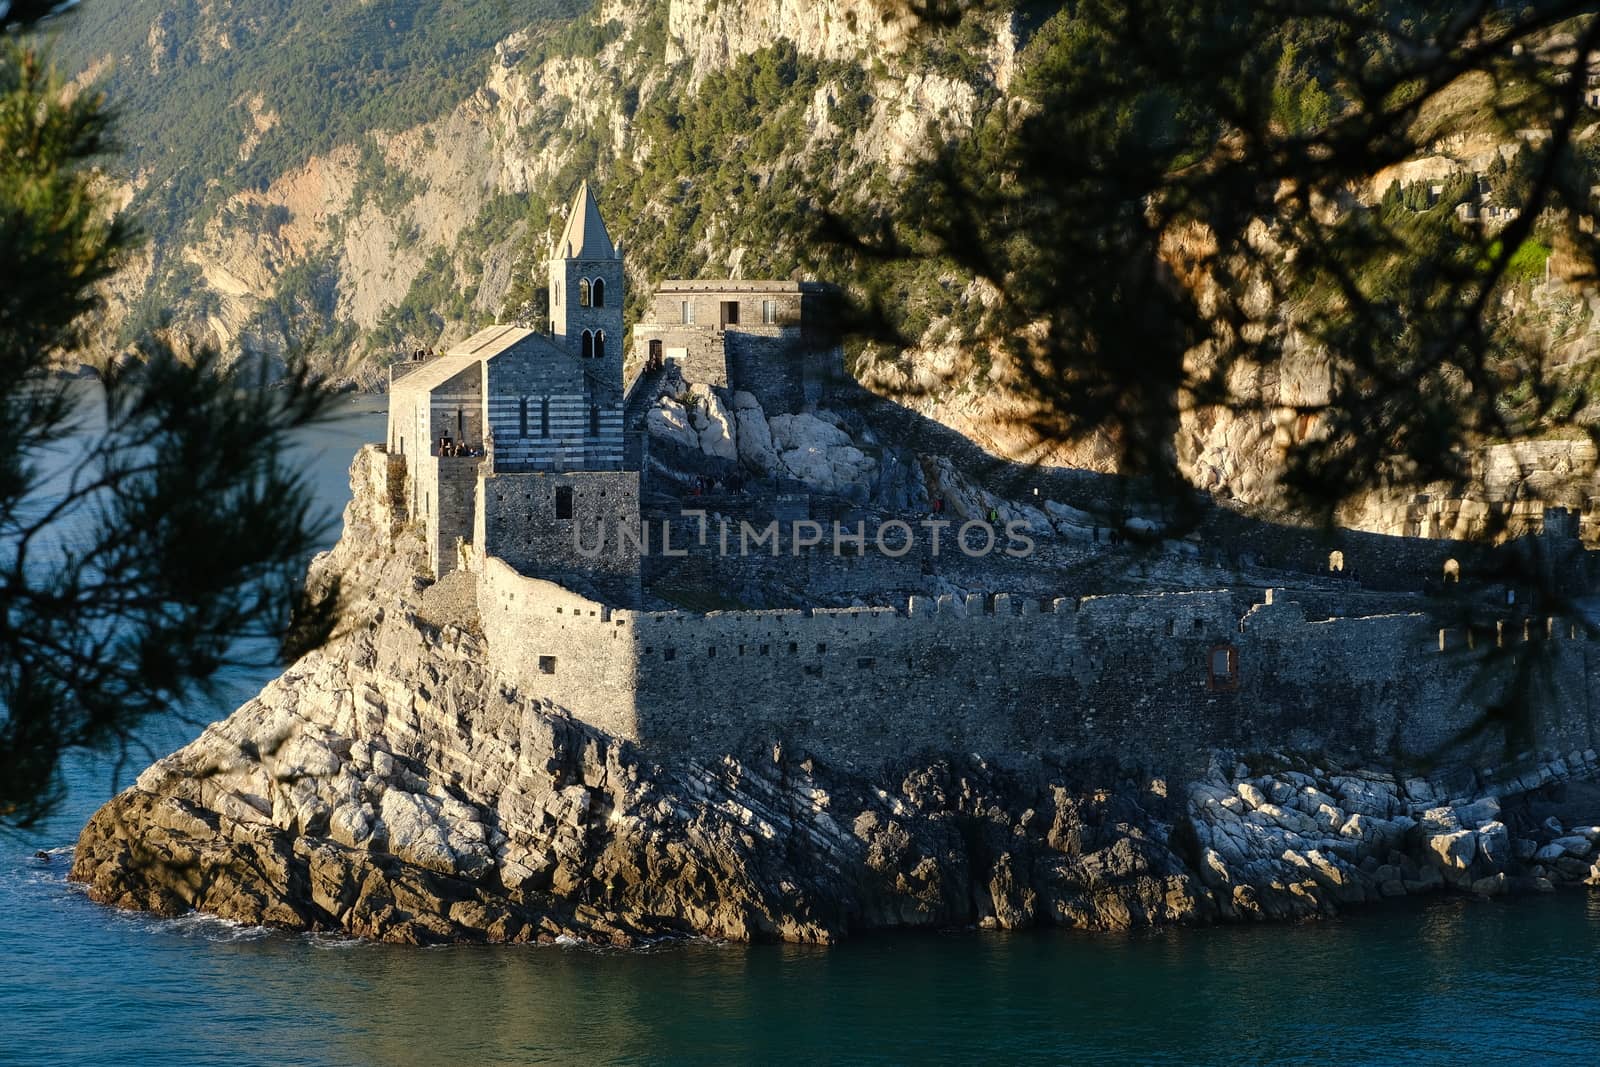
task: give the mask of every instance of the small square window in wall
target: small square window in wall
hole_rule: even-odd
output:
[[[1209,651],[1207,664],[1208,688],[1214,692],[1231,692],[1239,689],[1239,664],[1237,647],[1227,644],[1213,646]]]
[[[668,648],[664,650],[663,657],[665,661],[674,661],[676,654],[676,650],[672,648]]]
[[[827,645],[824,643],[818,643],[816,647],[817,654],[825,654],[827,650]]]
[[[762,656],[769,656],[770,646],[766,644],[762,644],[759,649],[759,654]]]
[[[556,670],[556,657],[547,655],[542,655],[538,657],[538,666],[541,673],[546,674],[554,674]]]
[[[862,657],[857,659],[857,665],[858,669],[871,669],[875,667],[875,658],[869,657]]]
[[[795,655],[798,653],[798,642],[789,642],[789,655]]]
[[[708,658],[715,658],[716,652],[715,646],[709,646],[708,649]]]

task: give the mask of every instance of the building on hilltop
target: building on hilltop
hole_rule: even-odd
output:
[[[639,473],[624,469],[622,362],[624,275],[621,250],[611,241],[587,182],[577,192],[569,218],[548,265],[550,316],[548,333],[506,324],[485,328],[437,358],[392,366],[388,432],[388,452],[405,460],[409,519],[422,527],[433,571],[439,578],[456,568],[464,545],[499,557],[526,573],[555,578],[589,576],[583,584],[624,604],[638,598],[638,558],[615,545],[577,569],[573,529],[638,516]]]
[[[767,411],[793,412],[818,402],[843,373],[838,347],[831,335],[835,287],[819,282],[722,280],[667,280],[658,285],[647,320],[633,326],[634,351],[645,356],[648,364],[677,365],[685,379],[715,387],[751,393]]]
[[[547,266],[549,319],[533,328],[508,324],[486,328],[435,358],[392,365],[387,451],[404,462],[408,518],[422,529],[433,573],[442,578],[470,558],[497,557],[525,575],[554,580],[614,603],[632,606],[642,597],[640,549],[614,532],[639,525],[641,472],[646,466],[642,420],[659,376],[647,373],[634,380],[635,418],[628,421],[623,368],[625,275],[622,249],[612,240],[587,181],[580,186]],[[690,380],[751,392],[772,411],[796,411],[820,398],[841,369],[838,348],[827,335],[833,287],[818,283],[778,281],[668,281],[657,290],[651,320],[635,328],[636,351],[655,368],[674,367]],[[603,544],[598,555],[583,556],[577,546]]]

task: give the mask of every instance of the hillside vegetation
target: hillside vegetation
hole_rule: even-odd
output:
[[[806,238],[820,207],[850,215],[929,194],[914,182],[913,164],[955,137],[980,152],[1074,40],[1071,10],[1051,2],[969,17],[953,29],[911,33],[877,4],[855,0],[610,0],[580,13],[572,0],[313,5],[296,0],[248,0],[221,7],[87,1],[57,42],[57,58],[96,77],[122,104],[126,155],[109,169],[151,232],[151,242],[112,288],[108,346],[158,328],[182,345],[217,344],[233,357],[271,361],[302,347],[333,372],[372,382],[381,363],[413,347],[443,345],[496,318],[541,317],[542,261],[572,190],[583,177],[596,181],[612,232],[626,245],[634,309],[657,279],[676,276],[822,276],[875,290],[912,347],[852,346],[858,376],[1003,453],[1106,469],[1116,461],[1110,442],[1091,440],[1040,450],[1021,420],[1027,402],[1004,389],[1012,375],[1003,354],[971,342],[996,294],[936,258],[904,263],[858,262]],[[1415,218],[1416,230],[1457,225],[1457,205],[1495,199],[1527,177],[1517,141],[1491,131],[1480,101],[1465,93],[1432,121],[1438,151],[1381,176],[1351,197]],[[1197,484],[1246,501],[1267,501],[1283,425],[1198,410],[1179,429],[1179,454]],[[1538,235],[1516,252],[1510,306],[1552,336],[1579,376],[1594,354],[1593,303],[1581,294],[1537,285],[1561,253]],[[1272,103],[1275,120],[1293,130],[1324,123],[1335,103],[1287,40]],[[1328,372],[1315,351],[1291,352],[1276,374],[1245,386],[1289,407],[1315,394]],[[1385,510],[1361,520],[1395,529],[1409,520]]]

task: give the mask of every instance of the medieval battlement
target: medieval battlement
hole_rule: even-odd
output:
[[[1494,574],[1493,556],[1470,546],[1340,531],[1329,541],[1217,510],[1197,532],[1238,555],[1232,583],[1204,588],[1229,572],[1195,552],[1172,551],[1162,575],[1179,590],[1072,596],[1074,567],[1109,550],[1097,525],[1078,539],[1047,537],[1022,561],[956,556],[946,564],[900,513],[843,509],[860,527],[853,552],[812,552],[819,539],[772,537],[768,551],[728,557],[701,509],[663,520],[655,582],[680,588],[671,610],[645,610],[642,507],[652,463],[639,431],[656,379],[674,367],[698,388],[749,392],[772,411],[800,412],[823,380],[831,352],[816,331],[832,288],[807,282],[664,281],[633,337],[646,369],[624,392],[621,345],[625,272],[587,185],[582,187],[549,265],[550,329],[490,326],[443,355],[407,364],[392,377],[388,441],[391,479],[404,483],[404,516],[423,534],[435,576],[459,567],[471,573],[491,667],[529,694],[662,757],[695,757],[781,742],[841,764],[879,763],[921,748],[1180,761],[1219,747],[1324,749],[1428,759],[1465,736],[1481,747],[1523,743],[1504,722],[1482,729],[1484,710],[1502,703],[1522,659],[1535,654],[1547,660],[1535,736],[1563,749],[1592,747],[1587,703],[1600,660],[1574,620],[1521,616],[1508,589],[1502,619],[1491,628],[1446,629],[1417,607],[1431,587],[1449,589],[1463,573]],[[1592,585],[1573,514],[1549,512],[1526,548],[1549,575],[1571,576],[1570,588]],[[773,603],[734,595],[746,583],[804,590],[801,606],[703,611],[714,604]],[[899,525],[903,551],[868,556],[868,530]],[[770,499],[734,508],[740,516],[773,521],[787,505],[776,486]],[[1250,566],[1303,583],[1300,589],[1236,583]],[[982,589],[1010,584],[1025,591],[905,596],[904,589]],[[792,520],[821,530],[820,517],[803,498]],[[875,596],[877,605],[824,606],[819,590],[838,600]],[[1373,594],[1352,580],[1357,569],[1386,594]]]
[[[1600,676],[1600,657],[1575,620],[1509,617],[1471,640],[1417,612],[1315,619],[1280,590],[1256,590],[1260,602],[1239,614],[1239,589],[1074,598],[916,597],[900,607],[696,612],[617,610],[489,558],[478,583],[480,616],[495,669],[573,715],[665,757],[737,750],[757,738],[783,738],[818,756],[846,763],[876,763],[918,748],[1051,752],[1117,760],[1158,753],[1172,759],[1218,745],[1358,750],[1427,758],[1470,728],[1513,681],[1518,656],[1542,655],[1549,669],[1541,735],[1555,745],[1590,743],[1587,694]],[[1482,745],[1504,744],[1506,736],[1491,729]]]

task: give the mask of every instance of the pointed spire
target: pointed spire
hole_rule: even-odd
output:
[[[601,217],[598,206],[587,181],[583,181],[578,189],[559,243],[556,249],[556,258],[615,259],[617,254]]]

